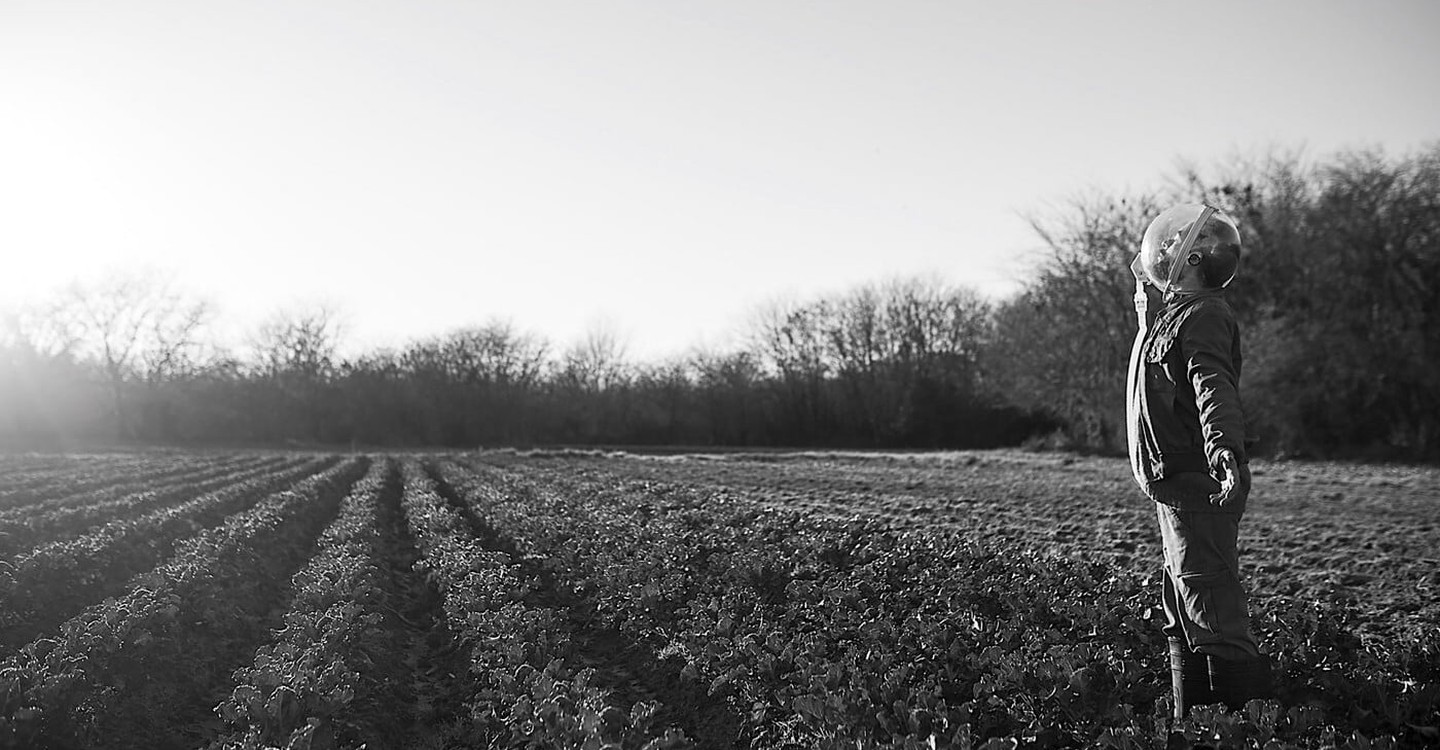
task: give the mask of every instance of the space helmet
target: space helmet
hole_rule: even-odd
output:
[[[1187,203],[1171,207],[1160,214],[1151,222],[1144,233],[1140,254],[1140,263],[1148,279],[1163,292],[1193,292],[1220,289],[1229,284],[1237,274],[1241,247],[1239,232],[1234,220],[1214,206],[1203,203]]]

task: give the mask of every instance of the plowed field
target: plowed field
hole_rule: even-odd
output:
[[[198,452],[0,456],[0,748],[660,748],[1389,747],[1440,746],[1440,468],[1261,461],[1242,531],[1242,561],[1257,634],[1278,665],[1279,701],[1254,701],[1239,713],[1201,706],[1187,722],[1171,722],[1168,667],[1158,621],[1160,549],[1153,508],[1134,488],[1124,460],[1015,452],[920,454],[747,454],[652,457],[601,453],[333,454]]]

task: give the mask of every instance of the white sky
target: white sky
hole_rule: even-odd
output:
[[[1440,139],[1440,2],[984,2],[724,0],[441,2],[434,0],[116,0],[88,2],[0,0],[0,307],[74,280],[141,264],[170,273],[182,287],[214,300],[232,336],[280,307],[323,301],[341,310],[351,349],[405,341],[500,317],[563,346],[603,320],[628,340],[631,355],[654,359],[702,342],[719,345],[761,303],[785,294],[804,298],[886,278],[930,272],[997,297],[1013,292],[1037,240],[1022,217],[1059,206],[1084,191],[1120,192],[1156,186],[1182,158],[1206,166],[1276,146],[1322,156],[1341,148],[1379,146],[1398,156]]]

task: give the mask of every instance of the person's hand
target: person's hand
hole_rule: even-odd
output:
[[[1221,449],[1217,454],[1216,465],[1212,467],[1212,475],[1220,485],[1220,491],[1209,496],[1209,500],[1212,505],[1223,508],[1237,498],[1239,491],[1239,467],[1237,458],[1230,449]]]

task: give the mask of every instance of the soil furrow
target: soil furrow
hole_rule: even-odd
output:
[[[92,678],[97,683],[79,712],[90,739],[105,737],[109,748],[193,748],[214,737],[222,723],[213,708],[234,690],[233,670],[251,662],[256,649],[270,640],[271,631],[281,626],[291,598],[290,578],[312,557],[319,533],[335,516],[340,502],[364,470],[364,462],[354,462],[307,501],[308,507],[293,506],[292,514],[276,527],[244,539],[228,550],[218,540],[214,559],[196,558],[194,580],[179,584],[174,622],[166,625],[164,638],[139,636],[111,656]],[[135,586],[146,586],[144,579],[136,579]]]
[[[485,521],[432,464],[425,465],[441,496],[464,516],[476,537],[488,549],[505,553],[518,565],[524,578],[534,583],[525,600],[529,606],[549,608],[563,614],[578,663],[594,671],[593,684],[609,691],[611,704],[628,714],[640,701],[658,704],[655,726],[677,726],[703,750],[727,750],[735,746],[742,721],[723,701],[711,698],[703,686],[681,677],[685,662],[680,657],[660,658],[657,648],[603,623],[592,603],[577,595],[570,585],[532,557],[525,555],[511,539]]]
[[[396,625],[392,630],[393,648],[402,655],[407,670],[405,696],[408,704],[402,717],[405,739],[402,748],[445,748],[461,746],[471,731],[471,721],[465,699],[474,693],[473,681],[469,675],[466,654],[445,620],[441,596],[435,586],[415,570],[415,565],[422,557],[400,504],[402,490],[397,474],[393,492],[387,492],[381,508],[391,573],[390,584]]]

